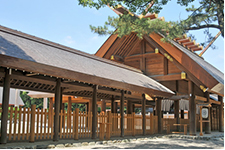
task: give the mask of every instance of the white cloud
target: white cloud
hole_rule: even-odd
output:
[[[90,39],[93,41],[100,39],[99,38],[99,36],[95,36]]]
[[[64,40],[65,43],[69,45],[76,43],[75,42],[75,40],[70,36],[66,36]]]

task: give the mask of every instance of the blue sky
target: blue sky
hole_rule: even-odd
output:
[[[76,0],[8,0],[0,0],[0,8],[1,12],[0,19],[0,25],[4,26],[24,32],[35,36],[55,42],[64,45],[92,54],[94,54],[106,40],[109,36],[100,36],[91,32],[89,25],[103,25],[109,16],[117,16],[114,12],[107,7],[97,10],[93,8],[92,9],[79,6]],[[224,40],[221,35],[214,43],[217,48],[213,49],[209,48],[203,56],[205,60],[210,63],[224,73]],[[185,8],[177,5],[174,1],[168,3],[159,14],[159,18],[160,17],[164,16],[166,21],[174,21],[186,18],[188,14],[186,13]],[[205,38],[202,31],[197,31],[199,32],[195,32],[196,38],[196,42],[199,43],[203,42]],[[211,30],[214,36],[218,33],[218,30]]]

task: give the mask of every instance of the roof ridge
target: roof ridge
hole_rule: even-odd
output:
[[[106,63],[112,65],[126,69],[132,71],[139,73],[142,73],[142,71],[138,69],[122,64],[115,62],[113,62],[104,58],[99,57],[92,54],[91,54],[74,49],[70,47],[59,44],[48,40],[31,35],[20,31],[8,28],[1,25],[0,26],[0,31],[10,34],[14,35],[30,40],[53,47],[57,48],[61,50],[73,53],[92,59]]]

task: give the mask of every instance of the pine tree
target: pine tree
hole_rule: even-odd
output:
[[[208,40],[203,44],[207,44],[213,38],[208,30],[210,28],[215,28],[221,31],[222,36],[224,37],[224,0],[199,0],[199,6],[201,6],[197,8],[194,6],[188,6],[195,0],[177,0],[177,3],[183,6],[190,7],[185,10],[191,13],[186,19],[174,22],[168,22],[157,20],[150,21],[150,19],[142,18],[141,19],[134,15],[131,15],[129,12],[139,15],[149,13],[159,13],[163,6],[167,4],[170,0],[116,0],[118,1],[110,0],[100,0],[96,1],[90,0],[79,0],[79,4],[85,7],[90,6],[88,7],[99,9],[108,5],[108,6],[116,8],[119,4],[125,6],[128,10],[127,14],[120,15],[119,17],[108,17],[108,19],[105,23],[105,25],[96,27],[91,25],[90,27],[92,31],[101,35],[112,34],[112,33],[116,34],[120,37],[128,35],[132,32],[136,32],[141,39],[145,35],[154,32],[158,33],[159,32],[165,36],[165,40],[174,38],[181,37],[185,34],[189,33],[189,31],[194,30],[205,29],[204,33],[208,36]],[[153,4],[152,6],[148,8],[148,4]]]

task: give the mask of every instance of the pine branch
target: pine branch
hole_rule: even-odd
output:
[[[195,27],[189,27],[184,30],[196,30],[206,28],[215,28],[220,30],[220,29],[219,25],[212,24],[208,24],[206,25],[202,25]]]

